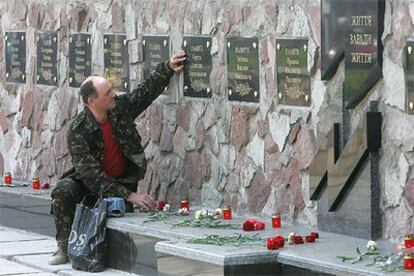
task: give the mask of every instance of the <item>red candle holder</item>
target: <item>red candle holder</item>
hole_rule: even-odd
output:
[[[12,183],[12,176],[10,172],[6,172],[4,176],[4,184],[11,185]]]
[[[231,207],[230,205],[226,205],[225,207],[224,205],[223,212],[223,219],[232,219],[232,212]]]
[[[414,247],[414,235],[412,234],[406,234],[404,238],[404,244],[405,248],[410,248]]]
[[[35,189],[40,189],[40,180],[38,178],[34,178],[32,181],[32,188]]]
[[[272,227],[275,228],[281,228],[281,222],[280,213],[276,213],[272,215]]]
[[[414,259],[413,254],[408,252],[409,253],[405,253],[404,260],[404,270],[407,271],[413,271],[414,269]]]
[[[181,201],[180,209],[181,207],[181,209],[185,208],[189,210],[189,204],[188,200],[184,199]]]

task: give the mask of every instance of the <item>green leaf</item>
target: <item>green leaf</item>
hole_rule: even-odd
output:
[[[361,255],[361,253],[359,247],[357,247],[356,250],[359,255]]]

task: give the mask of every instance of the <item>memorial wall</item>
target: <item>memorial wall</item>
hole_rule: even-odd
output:
[[[64,4],[54,1],[0,0],[0,174],[11,171],[15,179],[40,178],[42,182],[54,183],[71,165],[66,143],[66,134],[70,121],[84,108],[77,91],[85,77],[91,74],[107,77],[119,93],[130,91],[144,79],[158,63],[180,49],[186,49],[188,58],[184,73],[174,77],[164,92],[136,121],[145,151],[148,165],[145,176],[139,185],[139,191],[154,193],[158,199],[178,204],[181,198],[188,198],[191,204],[213,209],[229,203],[235,213],[270,215],[279,211],[284,221],[315,226],[346,223],[352,217],[375,226],[375,235],[395,239],[414,231],[414,115],[414,3],[408,0],[394,1],[337,1],[333,0],[249,1],[239,0],[201,1],[121,0],[87,1],[67,0]],[[328,190],[313,184],[315,171],[323,175],[326,170],[328,179]],[[329,180],[344,173],[353,177],[331,188]],[[323,155],[330,147],[338,150],[334,161]],[[358,179],[368,179],[369,190],[359,189]],[[341,208],[351,208],[349,212],[340,213]],[[329,216],[332,211],[338,212],[336,217]]]

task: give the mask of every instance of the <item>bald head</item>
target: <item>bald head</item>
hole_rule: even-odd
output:
[[[98,96],[98,92],[100,87],[108,82],[105,78],[97,76],[88,76],[81,85],[80,90],[80,94],[84,103],[88,105],[88,98],[91,97],[95,98]]]

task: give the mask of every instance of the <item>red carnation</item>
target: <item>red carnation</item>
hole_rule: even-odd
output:
[[[251,231],[255,230],[255,224],[257,221],[253,219],[248,219],[250,220],[246,220],[243,224],[243,230],[246,231]]]
[[[315,238],[313,239],[318,239],[319,237],[319,236],[318,232],[312,232],[309,234]]]
[[[294,243],[297,244],[303,244],[304,242],[302,237],[300,236],[296,236],[295,234],[294,239]]]
[[[275,250],[279,248],[278,243],[275,238],[269,238],[267,241],[267,248],[270,250]]]
[[[158,201],[158,210],[163,210],[164,206],[168,203],[164,201]]]
[[[285,240],[283,236],[276,236],[275,239],[276,243],[277,241],[278,247],[284,247],[284,244]]]
[[[261,230],[265,229],[265,225],[264,223],[260,221],[256,221],[254,224],[254,230]]]
[[[315,242],[315,237],[313,235],[309,235],[308,237],[307,235],[305,239],[307,243],[311,243]]]

